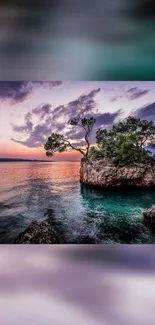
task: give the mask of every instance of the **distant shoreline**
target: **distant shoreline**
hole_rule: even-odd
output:
[[[54,162],[52,161],[47,160],[43,160],[31,159],[33,160],[29,159],[24,159],[20,158],[22,159],[18,158],[0,158],[0,162]]]
[[[68,161],[70,160],[66,161],[65,160],[63,161],[55,161],[47,160],[43,160],[31,159],[33,160],[29,159],[15,158],[0,158],[0,163],[3,162],[47,162],[45,163],[54,162],[52,163],[57,162],[57,163],[64,162],[81,162],[79,161]]]

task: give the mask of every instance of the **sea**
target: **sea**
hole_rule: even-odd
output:
[[[79,183],[79,176],[80,162],[2,162],[0,165],[0,244],[12,243],[16,236],[27,228],[33,220],[43,220],[46,213],[50,208],[53,211],[55,220],[61,225],[65,235],[65,243],[94,244],[101,244],[122,243],[126,244],[143,243],[155,243],[155,235],[147,228],[143,224],[143,211],[155,203],[155,189],[103,190]]]

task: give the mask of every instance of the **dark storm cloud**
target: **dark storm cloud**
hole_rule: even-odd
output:
[[[136,99],[145,95],[148,94],[149,90],[147,89],[140,89],[137,87],[132,87],[134,88],[130,88],[126,93],[127,93],[129,99],[132,100]]]
[[[25,121],[24,125],[20,126],[13,125],[13,131],[20,135],[20,139],[12,138],[13,141],[21,144],[25,146],[34,148],[42,146],[46,141],[47,137],[53,132],[57,132],[59,133],[63,131],[63,134],[72,139],[78,139],[83,145],[83,139],[84,133],[76,128],[73,127],[65,132],[65,126],[68,125],[69,127],[69,120],[78,115],[85,116],[94,115],[93,110],[96,104],[94,98],[102,89],[98,88],[86,94],[83,94],[75,100],[70,102],[66,105],[61,105],[53,109],[50,103],[45,103],[33,109],[25,115]],[[33,116],[37,116],[39,119],[39,124],[35,126],[32,121],[33,120]],[[26,133],[26,140],[21,139],[21,135]],[[110,115],[105,114],[105,120],[110,119]],[[103,120],[102,113],[101,115],[101,121]],[[97,117],[97,122],[99,125],[98,118],[98,114]]]
[[[14,81],[0,81],[0,98],[4,100],[12,100],[12,102],[17,102],[15,103],[22,102],[30,95],[30,93],[33,91],[34,87],[40,87],[40,86],[44,88],[46,87],[53,88],[51,87],[56,87],[62,84],[62,81],[41,82],[34,82]]]
[[[136,114],[137,117],[143,119],[147,119],[151,120],[155,122],[155,102],[152,103],[144,106],[139,109],[138,110]]]
[[[120,115],[121,111],[121,109],[119,110],[114,113],[109,113],[109,112],[101,114],[94,114],[94,116],[96,119],[96,127],[99,127],[103,125],[104,126],[113,124],[116,118]]]
[[[21,102],[26,99],[29,94],[31,93],[32,89],[32,83],[19,81],[9,81],[11,82],[4,81],[0,81],[0,98],[4,100],[9,99],[10,99],[16,102]]]

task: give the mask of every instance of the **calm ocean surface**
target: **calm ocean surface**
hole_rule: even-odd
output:
[[[141,243],[155,243],[155,237],[142,223],[142,212],[153,204],[155,204],[155,190],[137,190],[119,191],[99,190],[79,184],[79,170],[80,164],[77,162],[54,162],[50,163],[34,162],[17,162],[9,163],[0,163],[0,243],[11,243],[14,238],[29,225],[32,221],[42,219],[47,209],[52,208],[56,218],[62,225],[68,243]]]

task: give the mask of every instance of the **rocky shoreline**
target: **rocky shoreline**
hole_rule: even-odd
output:
[[[13,242],[13,244],[62,244],[65,242],[64,229],[63,231],[62,226],[55,218],[54,213],[52,209],[49,209],[44,215],[44,220],[32,222],[26,230],[18,235]]]
[[[130,166],[125,166],[121,167],[116,166],[111,162],[104,159],[99,159],[95,160],[89,159],[81,159],[80,177],[80,181],[85,184],[96,186],[104,188],[133,187],[151,187],[155,186],[155,164],[152,165],[150,164],[147,165],[141,164]]]
[[[45,215],[46,219],[40,221],[36,221],[32,222],[26,230],[18,235],[13,242],[13,244],[100,244],[100,239],[96,240],[96,239],[89,236],[78,237],[73,240],[75,241],[69,242],[65,236],[65,232],[62,226],[62,224],[57,221],[56,220],[53,213],[53,210],[50,209]],[[142,224],[147,228],[154,234],[155,234],[155,206],[153,206],[148,209],[144,211],[141,219]]]
[[[99,187],[99,188],[120,189],[124,187],[128,188],[135,187],[139,188],[147,187],[147,188],[155,186],[155,165],[143,165],[123,167],[116,167],[110,162],[104,159],[93,160],[87,159],[88,160],[83,159],[81,160],[80,177],[80,182],[87,185]],[[98,243],[95,239],[90,236],[79,237],[74,239],[74,242],[69,242],[65,235],[65,232],[63,228],[62,223],[58,221],[54,214],[53,209],[48,209],[44,215],[43,219],[39,221],[32,222],[26,230],[18,235],[13,242],[15,244],[85,244]],[[153,206],[147,210],[143,212],[143,217],[142,222],[145,226],[155,233],[155,206]]]
[[[151,206],[150,208],[143,212],[143,222],[146,227],[150,228],[150,230],[155,231],[155,205]]]

